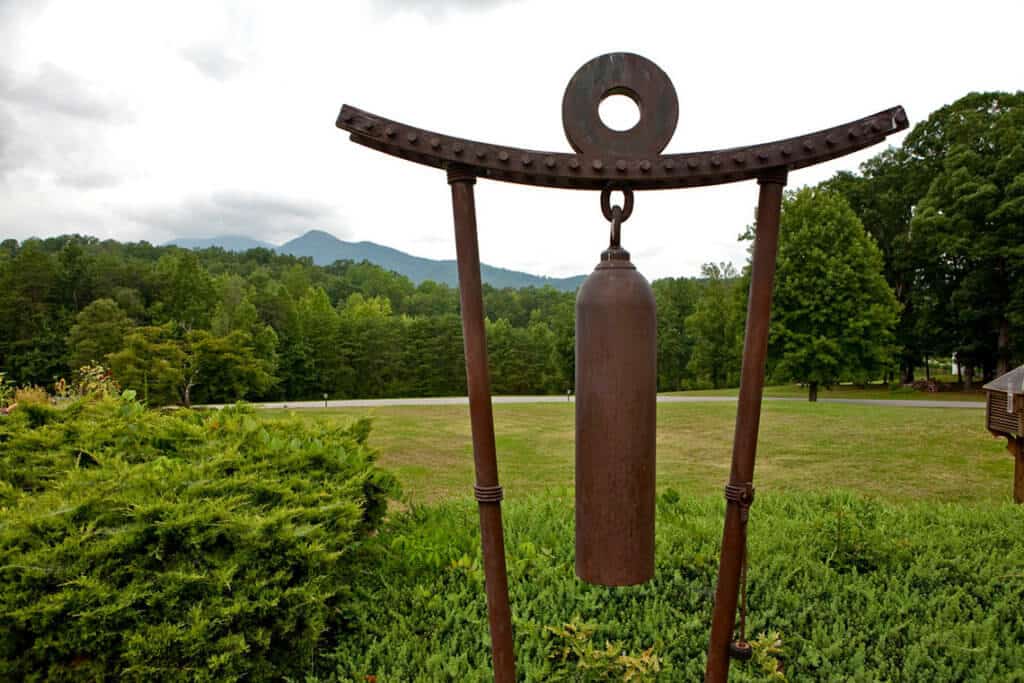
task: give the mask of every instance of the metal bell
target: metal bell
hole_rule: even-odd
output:
[[[618,245],[617,224],[614,220],[612,244],[601,256],[601,261],[580,287],[576,303],[576,574],[583,580],[595,584],[619,586],[643,583],[654,576],[656,403],[657,360],[655,299],[650,285],[630,261],[629,253]]]

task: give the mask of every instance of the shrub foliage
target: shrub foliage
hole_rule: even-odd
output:
[[[890,505],[842,493],[815,496],[782,494],[761,496],[751,514],[748,635],[756,654],[749,663],[733,662],[730,681],[1024,681],[1024,510],[1011,505],[962,506],[938,504]],[[506,508],[507,548],[518,673],[526,681],[697,681],[703,678],[724,506],[719,498],[695,500],[667,492],[658,499],[656,578],[642,586],[610,589],[581,583],[574,575],[571,494],[511,502]],[[358,586],[358,622],[332,653],[337,681],[490,681],[489,643],[476,515],[471,503],[411,510],[375,540],[376,570]]]
[[[387,497],[398,493],[394,479],[375,468],[366,420],[342,427],[290,418],[261,420],[244,406],[213,413],[146,410],[128,395],[73,401],[64,408],[31,402],[0,419],[0,680],[125,680],[488,681],[492,677],[476,510],[469,500],[412,509],[381,526]],[[751,515],[748,636],[755,650],[751,662],[733,664],[732,680],[1024,681],[1024,508],[1008,505],[887,504],[844,493],[762,495]],[[720,498],[691,499],[669,490],[658,496],[657,575],[646,585],[616,589],[582,584],[573,573],[572,499],[569,491],[507,504],[506,536],[518,671],[525,681],[688,681],[702,678],[716,577],[723,505]]]
[[[209,414],[183,410],[165,414],[147,410],[129,396],[79,401],[62,410],[43,405],[15,411],[0,426],[0,680],[268,680],[313,671],[318,649],[344,627],[348,614],[354,561],[360,543],[381,521],[388,496],[398,492],[394,479],[374,467],[374,454],[366,445],[368,422],[342,427],[290,419],[263,421],[243,406]]]

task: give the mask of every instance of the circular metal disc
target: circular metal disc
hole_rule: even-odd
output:
[[[626,156],[657,155],[665,148],[674,133],[678,118],[678,99],[670,79],[655,63],[641,56],[630,53],[609,53],[593,59],[582,66],[571,79],[563,96],[562,111],[564,131],[573,149],[582,154],[620,154]],[[629,96],[637,105],[641,114],[638,123],[628,131],[613,131],[601,121],[598,110],[600,104],[605,98],[618,94]]]

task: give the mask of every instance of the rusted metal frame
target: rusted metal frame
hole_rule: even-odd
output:
[[[908,126],[908,119],[902,107],[895,107],[855,121],[807,135],[751,146],[684,154],[630,156],[560,153],[523,149],[463,139],[409,126],[345,105],[338,116],[337,127],[350,132],[352,141],[382,152],[434,167],[447,168],[453,164],[466,167],[476,176],[529,185],[599,190],[614,182],[638,190],[679,188],[712,185],[758,178],[771,169],[781,167],[793,170],[836,158],[873,145]]]
[[[753,479],[767,351],[773,284],[776,264],[782,196],[787,174],[784,167],[761,175],[758,180],[760,187],[741,376],[730,478],[726,490],[727,502],[717,586],[705,677],[706,683],[725,683],[728,677],[730,645],[734,628],[739,586],[746,545],[748,511],[753,499]]]
[[[591,60],[576,72],[563,98],[563,125],[574,155],[522,149],[451,137],[399,123],[345,105],[336,122],[359,144],[421,164],[448,169],[453,196],[468,383],[477,481],[474,488],[479,504],[495,677],[498,681],[513,681],[512,637],[500,511],[501,490],[497,478],[472,185],[476,176],[530,185],[597,190],[624,188],[630,191],[692,187],[758,178],[761,188],[741,386],[721,558],[706,674],[708,681],[726,681],[739,585],[746,549],[746,525],[753,496],[753,477],[782,195],[787,171],[814,165],[870,146],[909,126],[905,111],[899,106],[862,119],[811,134],[752,146],[688,154],[662,155],[677,123],[678,103],[672,83],[655,63],[631,53],[610,53]],[[598,102],[611,94],[625,94],[635,101],[642,115],[638,125],[627,131],[610,131],[599,121]],[[579,541],[577,537],[577,569],[581,576],[617,584],[645,579],[651,573],[595,575],[580,570]],[[613,247],[617,247],[616,228],[626,211],[617,207],[611,211]]]
[[[563,95],[562,110],[563,129],[570,144],[577,153],[641,158],[645,155],[657,155],[665,148],[673,136],[678,122],[678,98],[671,80],[659,66],[647,58],[633,53],[619,52],[604,54],[590,60],[578,69],[571,79]],[[624,95],[633,101],[639,113],[639,120],[629,130],[612,130],[601,120],[599,109],[601,102],[611,95]]]
[[[501,510],[502,489],[499,485],[489,376],[475,207],[473,188],[475,177],[471,169],[454,166],[448,169],[448,181],[451,187],[467,382],[476,481],[474,491],[478,504],[494,677],[496,683],[513,683],[516,677]]]

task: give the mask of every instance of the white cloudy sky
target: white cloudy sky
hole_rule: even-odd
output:
[[[913,122],[970,91],[1024,88],[1024,2],[1002,2],[625,2],[530,0],[399,0],[311,2],[0,1],[0,238],[76,233],[160,243],[175,237],[241,234],[278,243],[316,227],[346,240],[370,240],[434,259],[454,257],[449,196],[443,172],[387,157],[353,144],[332,124],[343,102],[413,125],[499,144],[569,151],[561,126],[560,97],[569,78],[583,62],[608,51],[632,51],[655,60],[672,78],[680,98],[680,121],[668,152],[695,151],[771,140],[816,130],[902,104]],[[476,186],[482,259],[494,265],[557,276],[587,272],[607,237],[596,193],[530,188],[483,181]],[[745,250],[735,239],[751,218],[757,185],[749,182],[716,188],[639,193],[634,217],[624,226],[623,241],[647,276],[695,275],[704,261],[744,260]],[[872,155],[867,152],[791,174],[791,186],[817,182]]]

